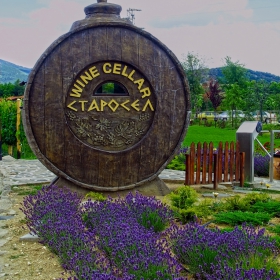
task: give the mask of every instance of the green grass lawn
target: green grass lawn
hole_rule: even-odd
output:
[[[208,143],[213,142],[214,147],[217,147],[219,142],[227,142],[236,141],[236,133],[237,129],[227,128],[220,128],[213,126],[209,127],[202,125],[190,125],[188,129],[186,136],[182,144],[182,147],[189,147],[192,142],[196,144],[199,142],[203,143],[206,142]],[[27,142],[22,143],[22,147],[21,158],[24,159],[35,159],[36,157],[31,150]],[[263,144],[270,141],[270,133],[261,133],[263,134],[258,136],[258,140]],[[8,146],[3,144],[2,147],[2,151],[3,155],[8,155]],[[274,139],[275,148],[280,147],[280,139]],[[259,150],[257,141],[255,141],[255,150]],[[14,148],[14,157],[16,157],[16,148]],[[263,130],[267,129],[264,124]]]
[[[236,139],[236,129],[223,128],[223,129],[217,127],[215,128],[214,126],[208,127],[201,125],[191,125],[188,129],[186,136],[182,144],[183,147],[188,147],[193,141],[196,145],[199,142],[203,143],[206,142],[208,143],[213,142],[214,146],[216,147],[220,141],[224,143],[224,142],[228,141],[229,142],[234,141],[235,143]],[[270,142],[270,133],[263,133],[262,135],[258,135],[258,140],[263,144],[267,142]],[[274,139],[275,147],[280,147],[280,139]],[[255,140],[255,145],[259,145],[258,144]]]

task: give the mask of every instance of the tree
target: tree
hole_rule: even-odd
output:
[[[237,84],[240,88],[242,88],[246,85],[246,81],[248,80],[246,75],[247,71],[248,70],[244,68],[244,65],[239,63],[239,61],[233,62],[232,62],[230,57],[227,56],[225,59],[225,64],[222,68],[222,71],[223,77],[221,80],[221,82],[225,87],[233,84]]]
[[[260,117],[261,123],[263,120],[263,111],[265,104],[268,99],[270,91],[270,84],[263,80],[259,80],[257,81],[251,81],[251,90],[254,97],[255,103],[256,105],[257,103],[260,113]]]
[[[231,110],[232,128],[234,125],[234,111],[236,111],[236,109],[241,107],[243,105],[244,101],[243,95],[243,91],[237,83],[236,83],[228,85],[228,86],[225,93],[225,97],[223,101],[223,104],[224,102],[226,108]]]
[[[15,102],[3,100],[0,103],[0,116],[2,143],[9,145],[15,145],[17,140],[16,135],[16,120],[17,116],[16,112],[17,112],[16,102]]]
[[[219,106],[220,106],[222,102],[223,96],[221,95],[222,91],[220,87],[219,82],[213,79],[212,78],[209,82],[208,86],[208,90],[207,90],[206,94],[208,98],[211,102],[215,111],[216,111]]]
[[[202,58],[201,58],[197,55],[190,53],[188,53],[186,57],[184,59],[182,63],[182,65],[187,77],[190,89],[191,97],[192,107],[196,113],[196,114],[200,111],[201,105],[202,107],[204,89],[202,86],[202,82],[205,81],[208,73],[208,69],[205,65],[205,63]]]
[[[20,81],[18,79],[14,84],[10,83],[2,84],[0,84],[0,97],[4,97],[15,96],[20,96],[24,94],[24,91],[25,87],[20,85]]]
[[[225,92],[225,98],[223,103],[227,108],[231,110],[232,120],[232,127],[233,123],[234,110],[240,109],[245,105],[245,101],[250,101],[250,97],[248,100],[247,99],[246,93],[248,93],[248,86],[247,69],[245,69],[243,64],[239,63],[239,61],[233,62],[230,57],[227,56],[225,59],[225,64],[222,68],[223,78],[220,79],[221,85]]]

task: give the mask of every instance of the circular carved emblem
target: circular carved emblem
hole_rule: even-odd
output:
[[[122,151],[130,148],[139,143],[144,136],[148,133],[153,121],[156,108],[156,97],[150,83],[144,75],[135,67],[124,62],[112,61],[103,61],[88,65],[74,78],[68,92],[65,101],[65,113],[68,125],[73,133],[80,141],[97,149],[105,151]]]

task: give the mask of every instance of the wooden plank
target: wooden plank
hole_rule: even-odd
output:
[[[80,32],[76,33],[61,44],[61,62],[62,90],[64,98],[63,101],[63,107],[66,108],[65,100],[69,89],[75,78],[84,67],[90,63],[90,48],[85,46],[89,46],[89,30],[85,30]],[[96,162],[96,157],[93,158],[92,154],[84,149],[83,145],[73,134],[68,125],[64,126],[64,138],[63,142],[65,147],[64,158],[64,170],[67,175],[81,183],[88,184],[96,182],[92,179],[93,175],[91,174],[92,162]]]
[[[45,61],[45,98],[44,102],[45,110],[45,141],[46,157],[59,169],[64,169],[64,140],[64,124],[65,126],[64,111],[63,96],[61,93],[63,89],[62,84],[62,80],[61,75],[57,74],[61,72],[61,57],[60,48],[58,47],[53,51],[52,55],[47,57]]]
[[[202,171],[202,184],[205,184],[206,182],[207,165],[207,162],[208,146],[206,142],[204,142],[203,147],[203,156]]]
[[[113,188],[118,186],[118,176],[116,172],[117,167],[120,166],[120,162],[115,161],[115,155],[111,154],[105,154],[103,155],[102,156],[102,160],[99,160],[98,185],[100,186],[104,186],[106,188]]]
[[[83,156],[80,152],[81,151],[83,146],[81,142],[75,137],[73,137],[73,135],[70,130],[65,130],[65,139],[71,139],[71,141],[66,141],[64,142],[65,148],[65,155],[67,155],[67,158],[65,158],[65,173],[70,177],[76,180],[76,181],[85,183],[84,177],[84,173],[81,171],[81,167],[83,162],[82,160]]]
[[[123,60],[133,65],[139,65],[139,37],[140,35],[131,30],[127,29],[122,29],[121,32],[121,42],[122,56],[122,60]]]
[[[29,102],[29,110],[24,114],[29,115],[30,125],[33,128],[27,130],[27,136],[29,140],[29,144],[32,150],[37,151],[37,155],[41,150],[41,153],[45,155],[46,152],[45,147],[45,121],[44,123],[45,115],[45,86],[44,88],[45,80],[45,69],[44,64],[37,72],[33,83],[32,88],[29,94],[29,99],[25,102]],[[33,136],[32,134],[33,131]]]
[[[230,145],[230,166],[233,167],[234,167],[234,142],[231,142]],[[233,173],[233,168],[231,168],[230,171],[230,180],[232,183],[233,179],[233,177],[234,171]]]
[[[209,147],[208,164],[208,182],[210,185],[213,181],[213,142],[211,142],[209,143]]]
[[[240,186],[242,187],[244,186],[245,174],[244,170],[245,168],[245,152],[241,152],[243,153],[240,153]]]
[[[101,60],[106,60],[108,59],[108,55],[107,34],[107,27],[97,27],[88,30],[89,42],[87,48],[88,46],[90,57],[92,59],[89,60],[87,64],[90,64],[91,61],[94,62]]]
[[[168,87],[168,73],[169,61],[164,52],[160,49],[155,46],[154,53],[154,64],[158,65],[167,66],[162,68],[160,75],[159,73],[159,78],[154,86],[155,90],[155,94],[157,98],[157,108],[156,106],[157,113],[154,120],[154,126],[153,128],[156,133],[156,137],[157,141],[156,145],[156,149],[161,152],[155,154],[155,164],[160,166],[164,164],[169,157],[170,145],[170,135],[171,131],[178,128],[172,126],[173,123],[171,117],[171,110],[173,102],[170,98],[169,93],[165,92],[163,88]],[[159,136],[164,134],[164,138]],[[172,148],[175,149],[174,145]]]
[[[191,158],[189,154],[184,155],[186,156],[186,164],[185,177],[185,181],[184,185],[190,185],[190,172]]]
[[[214,154],[214,182],[213,189],[216,190],[218,189],[219,177],[219,154]]]
[[[240,148],[238,140],[235,145],[235,172],[234,179],[235,181],[239,181],[240,179]]]
[[[223,153],[223,143],[221,142],[219,142],[218,149],[218,164],[217,162],[218,166],[218,183],[222,181],[222,169]]]
[[[201,165],[201,155],[202,157],[201,150],[201,144],[200,141],[197,145],[197,152],[196,156],[197,160],[196,175],[196,184],[200,184]]]
[[[227,142],[225,142],[224,153],[224,182],[228,182],[229,180],[228,175],[229,167],[230,169],[231,170],[235,167],[232,165],[229,166],[229,152],[230,154],[230,158],[232,157],[232,153],[231,152],[233,151],[229,151],[229,143]]]
[[[121,164],[120,168],[118,171],[119,177],[119,181],[118,185],[121,186],[130,185],[134,183],[144,179],[151,175],[151,169],[149,169],[149,157],[146,153],[145,155],[144,160],[141,154],[141,149],[132,149],[134,150],[127,151],[117,155],[119,158],[120,156]]]
[[[83,168],[83,176],[80,180],[84,183],[91,185],[98,185],[99,173],[99,153],[95,151],[84,145],[81,145],[80,151],[79,152],[81,153],[80,164]]]
[[[114,60],[121,61],[122,59],[122,48],[121,35],[122,31],[120,28],[116,27],[107,27],[106,41],[102,43],[107,44],[107,59],[110,60]]]
[[[190,146],[190,158],[191,162],[190,169],[190,185],[193,185],[195,181],[194,180],[194,167],[196,159],[195,152],[195,144],[192,142]]]

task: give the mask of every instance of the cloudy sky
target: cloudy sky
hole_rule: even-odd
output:
[[[224,57],[229,56],[234,61],[238,61],[243,64],[249,69],[271,73],[280,76],[280,0],[150,0],[110,0],[122,6],[122,17],[127,17],[127,8],[142,9],[135,13],[135,24],[151,33],[170,48],[181,61],[188,52],[197,54],[204,59],[208,67],[218,67],[224,65]],[[47,47],[61,35],[68,32],[73,22],[85,18],[83,7],[97,2],[94,0],[0,0],[0,58],[19,65],[32,68],[37,60]]]

